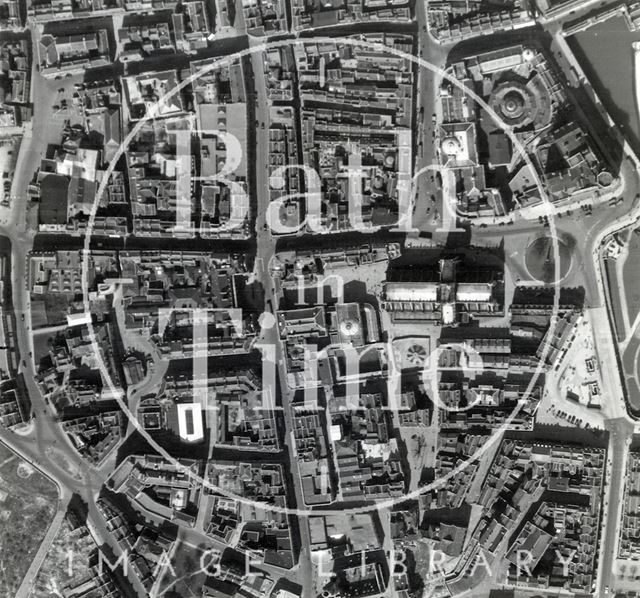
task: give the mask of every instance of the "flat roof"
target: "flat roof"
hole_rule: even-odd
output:
[[[438,283],[426,282],[419,282],[417,283],[387,283],[385,286],[385,297],[387,301],[437,301]]]
[[[179,403],[177,406],[178,424],[180,437],[188,442],[196,442],[204,438],[203,425],[203,421],[201,407],[199,403]]]
[[[456,292],[456,300],[462,302],[483,302],[490,301],[492,294],[492,285],[487,283],[462,283],[458,285]]]
[[[209,158],[205,162],[212,162],[206,166],[208,171],[204,176],[216,174],[219,170],[218,163],[220,158],[224,158],[225,164],[229,171],[237,177],[243,178],[247,176],[247,162],[246,158],[247,146],[247,107],[246,103],[211,104],[199,103],[197,108],[203,143],[211,146]],[[226,146],[224,151],[219,156],[214,144],[207,144],[206,139],[211,139],[214,134],[213,131],[219,131],[221,139]],[[224,133],[231,134],[231,138],[227,140],[224,139]]]

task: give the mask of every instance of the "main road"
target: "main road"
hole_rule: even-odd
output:
[[[283,349],[279,337],[275,314],[278,307],[278,298],[273,278],[269,267],[276,250],[276,239],[271,233],[271,223],[267,219],[270,200],[269,169],[269,132],[270,118],[262,52],[252,52],[251,59],[255,89],[256,121],[256,152],[255,179],[257,210],[255,227],[256,233],[256,257],[254,273],[257,281],[261,283],[264,293],[266,314],[271,314],[273,318],[268,315],[264,316],[260,342],[270,354],[267,358],[275,360],[280,384],[270,390],[271,396],[275,399],[278,388],[282,389],[281,403],[284,422],[284,441],[288,451],[291,470],[291,477],[297,509],[305,508],[294,441],[293,428],[294,407],[293,402],[293,393],[288,387]],[[299,530],[301,546],[298,566],[299,580],[303,587],[303,596],[315,596],[313,588],[313,567],[310,548],[311,544],[307,518],[303,516],[296,516]]]
[[[577,215],[566,214],[560,219],[556,216],[555,225],[558,230],[568,233],[579,241],[573,266],[581,269],[580,274],[585,286],[587,306],[596,317],[591,318],[596,351],[603,378],[603,386],[607,391],[607,404],[602,408],[607,418],[605,426],[609,434],[605,488],[603,495],[601,538],[599,548],[595,596],[606,598],[615,582],[615,570],[625,478],[625,469],[629,446],[636,424],[627,413],[615,338],[607,296],[606,279],[602,271],[602,243],[612,234],[638,221],[640,208],[637,198],[640,187],[638,176],[639,164],[629,145],[625,142],[620,175],[624,180],[623,202],[614,207],[606,204],[594,205],[590,216],[578,209]],[[473,229],[473,239],[488,241],[539,230],[535,222],[516,220],[513,225],[499,229]],[[596,1],[580,4],[574,3],[566,10],[555,14],[550,28],[556,41],[561,40],[562,21],[568,17],[575,18],[587,9],[596,6]],[[566,43],[556,43],[556,54],[576,68],[576,63]]]
[[[626,418],[607,420],[605,426],[610,435],[609,439],[607,473],[605,484],[604,503],[602,509],[603,521],[599,546],[598,565],[599,572],[598,578],[598,596],[605,598],[607,594],[606,588],[612,588],[615,579],[616,569],[615,565],[617,558],[623,502],[626,466],[630,444],[634,429],[634,425]]]
[[[28,257],[33,245],[35,234],[27,222],[29,217],[27,189],[46,147],[46,135],[39,135],[34,133],[48,131],[51,124],[47,121],[54,95],[50,91],[51,83],[39,75],[34,65],[32,95],[33,101],[40,109],[35,111],[31,127],[26,130],[18,155],[12,189],[12,201],[9,212],[0,224],[0,235],[7,237],[11,244],[11,279],[12,303],[16,324],[16,346],[20,372],[24,378],[31,405],[31,420],[23,429],[13,432],[0,427],[0,442],[8,446],[22,458],[56,483],[60,490],[60,505],[66,505],[72,494],[77,494],[89,506],[88,525],[91,530],[102,530],[104,535],[108,538],[104,520],[94,505],[103,484],[111,472],[108,468],[95,469],[79,455],[60,426],[55,415],[47,404],[36,382],[36,373],[33,358],[33,341],[31,332],[30,301],[28,285]],[[27,592],[45,555],[42,547],[20,589],[23,594]],[[45,542],[41,546],[46,548],[57,527],[51,525]],[[59,511],[56,521],[60,519]]]

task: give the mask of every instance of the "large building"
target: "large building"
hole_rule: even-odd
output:
[[[101,29],[95,32],[80,33],[72,35],[55,36],[48,34],[43,35],[38,45],[38,51],[40,70],[46,76],[55,74],[61,71],[70,71],[81,72],[88,68],[98,67],[107,65],[111,62],[107,31]]]
[[[177,406],[178,429],[180,438],[188,442],[200,442],[204,437],[202,410],[202,406],[198,403],[178,403]]]
[[[440,279],[436,281],[417,281],[413,280],[390,282],[384,284],[381,301],[382,308],[389,312],[395,321],[408,320],[431,320],[446,325],[452,325],[467,320],[471,316],[482,316],[497,315],[503,310],[496,296],[495,289],[498,281],[494,278],[475,282],[458,282],[456,274],[457,269],[455,260],[443,258],[440,262]]]

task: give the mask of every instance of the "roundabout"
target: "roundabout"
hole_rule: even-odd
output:
[[[545,235],[538,237],[530,243],[526,250],[525,257],[525,267],[530,277],[545,284],[555,284],[559,283],[566,277],[570,270],[573,259],[573,253],[567,242],[550,235]],[[556,260],[555,251],[557,251],[559,266],[560,267],[556,268]]]

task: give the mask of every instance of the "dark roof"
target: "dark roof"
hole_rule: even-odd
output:
[[[509,139],[504,132],[496,130],[490,133],[488,137],[489,162],[494,166],[509,164],[511,160],[511,144]]]
[[[210,598],[228,598],[234,596],[239,588],[237,585],[227,581],[224,581],[212,576],[207,579],[204,585],[204,589],[203,596]]]
[[[47,174],[42,178],[40,190],[39,222],[42,224],[65,224],[67,220],[67,203],[69,183],[68,177],[62,175],[52,174]]]

